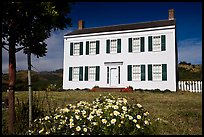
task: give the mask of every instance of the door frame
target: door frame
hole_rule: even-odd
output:
[[[112,66],[114,67],[110,67],[110,73],[109,77],[110,81],[110,87],[117,87],[119,83],[118,82],[118,77],[119,79],[118,74],[118,67],[116,66]],[[116,71],[115,74],[111,71]],[[115,75],[112,75],[113,74]],[[113,82],[114,82],[114,83],[113,84]]]
[[[118,72],[119,70],[119,66],[120,68],[120,72],[121,70],[121,68],[123,64],[123,61],[117,61],[115,62],[104,62],[104,66],[105,65],[107,69],[109,67],[109,70],[108,70],[106,69],[106,79],[108,79],[106,82],[107,86],[110,87],[119,87],[121,83],[121,72],[120,73]],[[111,70],[112,68],[116,68],[117,72],[117,85],[116,86],[112,86],[111,83]],[[120,77],[120,82],[119,83],[119,79]],[[109,71],[109,75],[108,72],[108,71]],[[118,75],[120,74],[120,76]]]

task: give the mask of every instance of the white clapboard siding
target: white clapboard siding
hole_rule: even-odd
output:
[[[183,91],[198,92],[202,93],[202,81],[179,81],[178,84],[178,88]]]

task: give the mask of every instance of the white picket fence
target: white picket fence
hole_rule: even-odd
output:
[[[202,93],[202,81],[179,81],[178,84],[178,88],[183,91],[198,92]]]

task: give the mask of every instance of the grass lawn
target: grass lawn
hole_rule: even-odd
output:
[[[155,121],[158,117],[161,119],[155,132],[155,134],[164,135],[202,135],[202,93],[198,93],[182,92],[181,91],[174,93],[164,93],[142,92],[138,92],[136,91],[128,93],[118,92],[98,92],[76,91],[52,92],[37,91],[32,94],[40,99],[45,99],[47,95],[48,101],[52,104],[48,105],[45,100],[43,104],[45,108],[52,107],[50,108],[63,107],[70,103],[75,103],[81,100],[91,102],[97,97],[101,95],[105,95],[110,94],[116,97],[125,97],[128,101],[128,102],[133,104],[140,103],[150,114]],[[21,100],[26,100],[28,97],[28,92],[22,92],[15,92],[15,97]],[[5,98],[7,93],[3,92],[1,97]],[[5,115],[2,116],[5,117]]]

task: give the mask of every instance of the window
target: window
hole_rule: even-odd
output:
[[[116,40],[111,40],[110,53],[117,53],[117,40],[115,39]]]
[[[114,39],[112,40],[106,40],[106,53],[121,53],[121,39]]]
[[[72,79],[73,77],[73,81],[78,81],[79,79],[79,67],[73,67],[73,71],[72,69],[73,73],[71,74],[73,74]]]
[[[148,80],[153,80],[157,81],[157,80],[161,81],[161,80],[163,81],[167,81],[167,64],[153,64],[155,65],[148,64]]]
[[[148,36],[148,51],[165,51],[166,49],[166,35],[163,35],[159,36]]]
[[[153,51],[161,51],[161,40],[160,36],[153,36]]]
[[[96,71],[96,67],[95,66],[93,67],[89,67],[88,73],[89,71],[88,78],[90,81],[95,81]]]
[[[133,65],[132,70],[132,80],[140,80],[141,76],[141,72],[140,65]]]
[[[129,48],[128,46],[128,52],[144,52],[144,37],[137,37],[133,38],[129,38],[128,40],[129,44],[128,43]]]
[[[98,66],[85,66],[84,80],[87,81],[99,81],[100,78],[99,74],[100,76],[100,67]]]
[[[140,38],[133,38],[132,45],[132,52],[140,52]]]
[[[74,54],[73,52],[74,55],[79,55],[80,53],[80,43],[74,43],[74,52],[73,50]]]
[[[91,41],[90,44],[89,50],[89,54],[96,54],[96,41]]]
[[[86,41],[86,55],[92,54],[90,55],[99,54],[99,40],[95,41]]]
[[[127,77],[128,75],[127,80],[130,81],[145,81],[145,65],[143,64],[141,65],[128,65],[127,68],[127,72],[128,70],[127,74],[128,72]]]
[[[153,64],[152,72],[153,76],[152,74],[153,77],[153,80],[162,80],[162,65],[160,64],[155,64],[154,66]]]
[[[70,45],[70,56],[77,55],[83,55],[83,42],[79,42],[75,43],[71,42]]]

